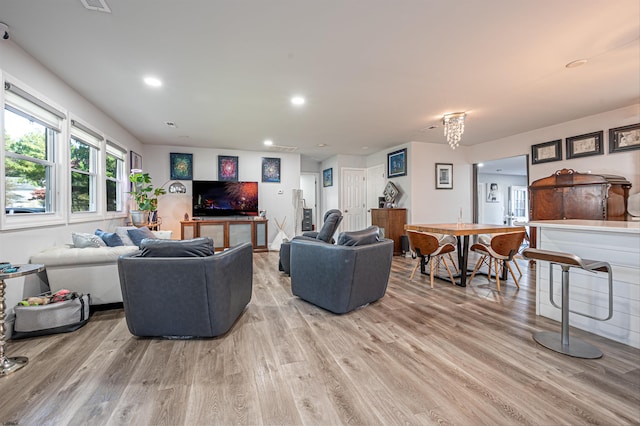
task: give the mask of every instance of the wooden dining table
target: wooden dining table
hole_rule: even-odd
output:
[[[459,270],[460,269],[459,280],[454,283],[465,288],[468,273],[469,239],[469,235],[487,234],[522,231],[526,230],[524,226],[513,226],[484,224],[462,223],[442,223],[440,224],[405,224],[405,231],[413,231],[452,235],[457,236],[457,250]]]

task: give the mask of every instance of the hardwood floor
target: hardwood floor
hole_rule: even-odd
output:
[[[560,424],[640,424],[640,351],[573,328],[570,334],[596,344],[606,354],[600,360],[582,360],[561,355],[537,345],[530,336],[536,330],[559,330],[559,323],[535,315],[534,273],[521,262],[524,274],[519,292],[510,278],[499,293],[481,276],[464,289],[437,279],[433,290],[426,275],[408,281],[414,260],[395,257],[387,294],[382,300],[340,317],[291,296],[290,279],[277,271],[278,252],[254,255],[254,294],[248,308],[229,333],[217,339],[201,340],[138,339],[129,334],[122,309],[96,312],[86,326],[76,332],[8,342],[8,356],[28,356],[31,362],[23,369],[0,380],[0,421],[8,425],[122,424],[133,425],[158,424],[183,425],[220,424],[280,425],[313,424],[458,424],[462,425],[527,424],[553,425]]]

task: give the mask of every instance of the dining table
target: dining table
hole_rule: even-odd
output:
[[[406,224],[404,228],[407,231],[413,231],[452,235],[457,237],[457,252],[459,271],[459,281],[457,280],[455,284],[462,287],[466,287],[466,280],[469,272],[468,267],[468,261],[470,245],[469,238],[472,235],[501,233],[508,232],[526,231],[525,226],[513,226],[489,224],[461,223],[442,223],[438,224]]]

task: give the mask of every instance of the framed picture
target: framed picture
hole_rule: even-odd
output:
[[[577,158],[596,155],[601,155],[604,153],[603,138],[603,131],[599,131],[591,133],[567,138],[566,140],[567,159]]]
[[[609,130],[609,153],[640,149],[640,123],[631,125],[615,128]]]
[[[193,180],[193,154],[177,153],[170,153],[170,180]]]
[[[281,170],[281,158],[276,158],[262,157],[262,182],[278,183],[282,181],[280,176]]]
[[[398,177],[407,175],[407,157],[406,159],[407,152],[406,148],[388,154],[388,167],[387,174],[388,178]]]
[[[447,163],[436,163],[435,167],[436,179],[436,189],[453,189],[453,164]]]
[[[218,181],[238,181],[238,156],[228,156],[218,155]]]
[[[130,151],[130,169],[142,170],[142,156],[132,151]]]
[[[499,185],[496,183],[487,183],[486,200],[487,203],[497,203],[501,201],[500,198],[500,194]]]
[[[328,169],[323,170],[323,187],[328,187],[333,186],[333,181],[332,168],[328,168]]]
[[[542,163],[562,160],[562,150],[561,139],[553,141],[537,144],[531,146],[532,152],[532,164],[537,164]]]

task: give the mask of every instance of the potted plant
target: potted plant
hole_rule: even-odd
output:
[[[162,195],[166,194],[166,190],[162,188],[154,188],[151,182],[151,178],[148,173],[138,172],[129,174],[129,179],[132,185],[130,194],[135,202],[137,209],[130,212],[132,221],[135,226],[145,225],[149,223],[151,214],[157,210],[158,204],[158,197]]]

